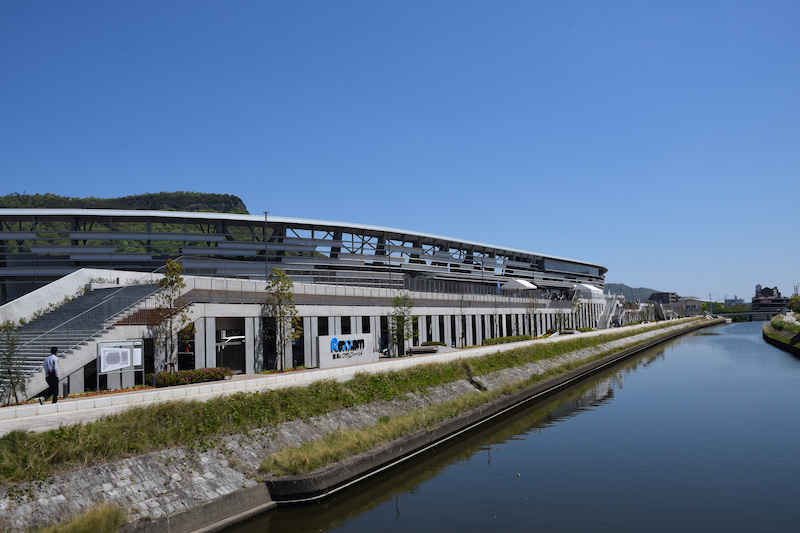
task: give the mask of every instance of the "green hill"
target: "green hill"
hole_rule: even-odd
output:
[[[84,198],[60,196],[48,193],[31,195],[15,193],[0,197],[0,208],[53,208],[98,209],[155,210],[168,210],[198,212],[221,212],[228,213],[249,214],[243,201],[235,195],[189,192],[179,191],[171,192],[150,193],[114,198],[98,198],[92,197]]]
[[[657,290],[643,287],[635,288],[630,287],[624,284],[616,283],[605,283],[604,288],[604,292],[614,294],[622,294],[628,302],[634,301],[638,300],[642,302],[646,301],[653,292],[665,292]]]

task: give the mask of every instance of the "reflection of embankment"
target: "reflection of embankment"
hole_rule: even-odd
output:
[[[404,493],[415,493],[421,484],[435,477],[454,463],[470,459],[488,447],[501,445],[517,436],[550,426],[612,400],[616,389],[623,389],[624,376],[647,366],[664,357],[664,349],[650,351],[599,374],[587,381],[557,394],[534,406],[511,413],[479,427],[463,437],[434,448],[423,456],[409,461],[382,476],[373,477],[318,503],[274,509],[241,529],[235,529],[236,533],[263,531],[266,524],[270,531],[302,531],[340,528],[349,519],[394,499],[400,513],[398,496]]]

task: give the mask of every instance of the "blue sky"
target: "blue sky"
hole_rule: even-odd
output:
[[[705,297],[751,297],[757,282],[789,294],[800,279],[796,206],[800,160],[800,1],[351,1],[50,2],[6,0],[0,3],[0,172],[0,195],[18,192],[105,197],[180,190],[234,194],[242,198],[251,213],[362,223],[420,231],[598,263],[608,267],[607,281]]]

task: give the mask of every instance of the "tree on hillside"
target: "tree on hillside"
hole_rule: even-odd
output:
[[[13,396],[15,403],[20,403],[20,395],[25,401],[27,390],[27,377],[25,373],[15,361],[20,342],[19,335],[15,330],[14,324],[10,321],[4,321],[0,326],[0,372],[6,381],[3,398],[4,405],[9,405]]]
[[[168,260],[165,266],[164,275],[158,282],[159,291],[157,295],[157,311],[159,322],[157,329],[156,343],[165,348],[166,362],[170,373],[175,373],[176,354],[180,335],[190,335],[193,331],[188,310],[188,303],[184,298],[185,283],[182,276],[182,267],[179,261]]]
[[[405,293],[392,299],[392,312],[389,321],[389,336],[390,340],[389,345],[393,355],[403,355],[404,342],[413,337],[413,322],[414,318],[411,313],[414,306],[414,302],[407,293]]]
[[[265,316],[275,321],[268,321],[265,329],[274,334],[276,341],[276,369],[282,370],[285,357],[286,346],[288,342],[298,339],[302,333],[301,322],[294,302],[293,281],[280,268],[273,268],[270,272],[266,288],[268,294],[264,304]]]

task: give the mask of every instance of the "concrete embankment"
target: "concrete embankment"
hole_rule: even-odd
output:
[[[764,324],[762,328],[762,338],[769,344],[787,352],[797,357],[800,357],[800,334],[794,334],[788,331],[780,331],[775,328],[773,324],[774,321],[783,321],[795,326],[795,329],[799,324],[794,312],[790,312],[785,315],[779,315],[769,322]]]
[[[694,330],[726,322],[720,319],[682,328],[645,340],[639,339],[640,343],[581,366],[576,369],[493,401],[441,423],[429,429],[420,430],[388,444],[313,472],[298,476],[286,476],[267,479],[266,483],[273,500],[282,503],[294,503],[327,497],[333,493],[381,472],[447,441],[512,410],[545,398],[642,351]],[[503,370],[482,378],[476,378],[482,388],[489,390],[527,378],[538,370],[539,365],[532,364],[521,367]],[[598,353],[633,342],[628,338],[593,349],[581,350],[581,354],[570,354],[569,359],[587,359]]]
[[[689,331],[723,322],[706,320],[698,323],[677,325],[653,332],[647,332],[561,356],[430,389],[423,394],[410,394],[400,400],[374,403],[334,412],[307,420],[295,420],[278,426],[225,437],[206,445],[172,449],[65,473],[42,482],[20,484],[0,491],[0,529],[22,531],[28,526],[56,521],[103,500],[130,509],[132,522],[127,530],[178,533],[213,531],[273,507],[279,502],[320,498],[407,459],[522,404],[535,401],[635,353]],[[424,431],[414,433],[380,448],[335,464],[309,475],[266,479],[257,471],[263,460],[282,448],[312,441],[339,429],[354,429],[375,424],[383,417],[391,417],[434,404],[448,401],[477,390],[492,390],[567,363],[589,360],[612,349],[618,350],[615,354],[586,364],[568,373],[504,397]]]

